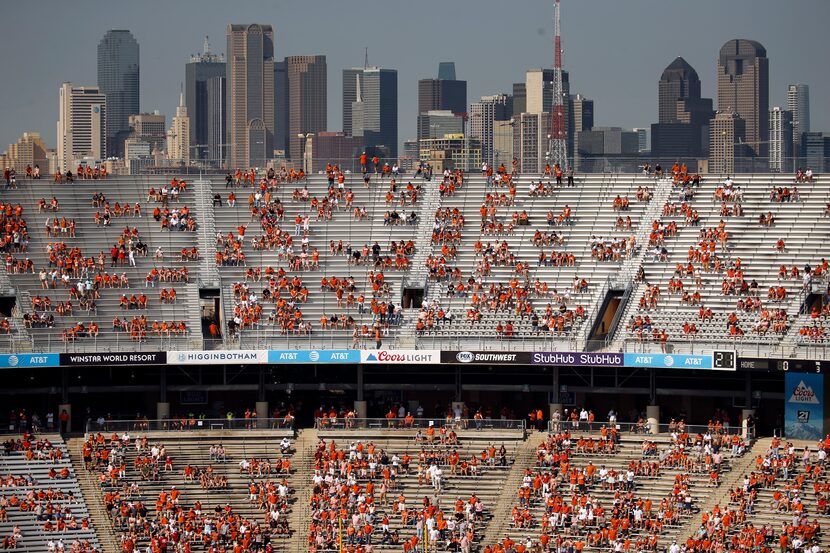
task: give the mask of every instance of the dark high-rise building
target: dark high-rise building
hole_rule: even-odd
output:
[[[456,80],[455,66],[453,62],[440,62],[437,79],[422,79],[418,81],[418,117],[417,138],[419,142],[425,138],[436,138],[429,130],[431,117],[426,114],[430,112],[448,111],[459,116],[467,113],[467,81]]]
[[[724,44],[720,51],[718,60],[717,103],[718,111],[734,112],[745,121],[745,136],[735,136],[747,145],[750,155],[766,157],[768,134],[769,92],[769,67],[765,49],[759,42],[742,39],[733,39]]]
[[[681,57],[677,57],[663,72],[658,83],[658,123],[651,126],[651,152],[655,159],[662,159],[666,162],[684,159],[686,160],[705,157],[710,139],[708,125],[713,116],[712,99],[701,98],[701,84],[697,72]]]
[[[271,25],[249,24],[230,24],[227,28],[227,54],[226,75],[227,97],[227,132],[229,148],[229,166],[231,170],[265,166],[265,162],[273,156],[274,130],[274,33]]]
[[[792,125],[794,145],[794,154],[799,155],[801,137],[804,132],[810,132],[809,88],[807,84],[788,84],[787,101],[787,108],[792,114]]]
[[[185,103],[191,122],[190,137],[191,155],[199,159],[209,159],[208,151],[218,152],[217,144],[224,144],[224,138],[220,138],[218,142],[213,143],[209,142],[209,120],[218,121],[223,130],[225,126],[224,116],[225,112],[224,105],[220,106],[215,102],[211,103],[208,98],[208,81],[213,78],[224,78],[226,74],[226,66],[224,56],[212,54],[206,36],[202,53],[191,56],[190,62],[186,64],[185,87]],[[222,161],[213,157],[212,161],[217,164]],[[208,113],[211,109],[220,111],[216,113]]]
[[[816,173],[827,172],[830,168],[830,139],[830,135],[819,132],[802,132],[801,143],[800,163],[802,169],[810,168]]]
[[[701,98],[701,83],[697,73],[682,57],[677,57],[663,72],[658,84],[658,99],[659,123],[673,123],[678,122],[678,100],[696,99]]]
[[[454,62],[439,62],[438,78],[439,80],[452,81],[456,80],[456,73],[455,66]]]
[[[398,150],[398,112],[397,89],[397,71],[392,69],[383,69],[375,67],[343,69],[343,132],[348,136],[363,136],[363,142],[368,147],[384,147],[388,156],[396,159]],[[353,121],[353,108],[356,103],[361,104],[362,121]],[[357,102],[358,81],[360,84],[361,102]]]
[[[454,113],[459,114],[466,112],[466,106],[467,82],[458,80],[450,81],[435,79],[422,79],[418,81],[418,110],[419,114],[429,111],[444,110],[448,110]]]
[[[107,156],[124,157],[124,140],[130,135],[129,116],[140,112],[139,105],[139,45],[129,30],[109,30],[99,42],[97,52],[97,68],[98,88],[107,98]]]
[[[274,128],[275,129],[274,146],[274,150],[282,150],[287,156],[287,151],[289,147],[289,132],[288,128],[289,106],[289,93],[288,86],[287,65],[286,61],[274,62],[274,85],[275,89],[274,98],[275,103],[274,108],[275,119]]]
[[[455,67],[453,62],[442,62],[439,66],[438,79],[422,79],[418,81],[418,113],[422,114],[429,111],[448,110],[456,114],[467,113],[467,82],[455,79]]]
[[[512,115],[515,115],[523,113],[527,111],[527,100],[526,83],[514,83],[512,88],[513,106]]]
[[[288,148],[287,157],[292,160],[299,160],[302,156],[304,139],[298,137],[299,134],[316,133],[327,130],[327,71],[326,58],[323,54],[314,56],[292,56],[285,58],[287,90],[288,94],[288,114],[287,119],[288,137],[287,144]]]
[[[222,166],[226,163],[229,150],[227,143],[227,78],[223,75],[209,78],[206,82],[206,142],[207,146],[206,159],[210,160],[218,166]]]

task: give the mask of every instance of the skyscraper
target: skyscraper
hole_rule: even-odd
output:
[[[206,157],[218,166],[223,166],[226,161],[229,149],[227,145],[227,78],[223,75],[209,78],[206,82],[206,100],[207,106],[206,111],[207,115],[206,126],[207,137],[206,144],[208,145]]]
[[[397,71],[393,69],[384,69],[376,67],[343,69],[343,132],[348,136],[356,136],[354,129],[361,129],[366,147],[384,147],[389,158],[397,158],[398,146],[398,116]],[[363,122],[353,121],[352,107],[357,98],[357,85],[359,81],[362,95]]]
[[[124,149],[123,143],[130,131],[128,119],[130,115],[139,113],[139,45],[129,30],[109,30],[99,42],[97,52],[97,77],[99,90],[107,97],[107,156],[123,157]]]
[[[456,81],[456,71],[454,62],[439,62],[438,78],[439,80],[450,81]]]
[[[457,114],[467,113],[467,81],[455,79],[455,67],[453,62],[442,62],[439,66],[438,79],[427,78],[418,81],[418,115],[429,111],[442,110],[448,110]]]
[[[492,166],[494,162],[494,121],[502,121],[510,118],[508,111],[508,95],[504,94],[485,96],[478,101],[471,104],[470,111],[470,137],[477,139],[481,145],[481,160]]]
[[[227,28],[227,46],[226,83],[228,92],[227,129],[229,148],[229,165],[231,169],[257,167],[263,168],[273,154],[274,130],[274,91],[274,34],[271,25],[249,24],[230,24]]]
[[[744,135],[746,122],[735,113],[728,111],[719,111],[710,122],[709,172],[729,175],[735,173],[736,165],[735,160],[736,152],[742,153],[740,148],[736,148],[737,138]]]
[[[794,151],[798,153],[800,146],[802,133],[806,132],[810,132],[809,86],[805,84],[793,84],[788,85],[787,100],[787,108],[792,114],[792,125],[794,144]]]
[[[216,145],[225,142],[224,138],[213,144],[209,141],[208,123],[209,119],[218,120],[224,129],[225,110],[223,105],[219,105],[215,102],[209,102],[208,93],[208,80],[214,78],[224,78],[226,73],[225,56],[211,53],[209,42],[206,36],[201,54],[191,56],[190,62],[186,64],[185,85],[185,104],[191,121],[190,144],[193,156],[202,159],[209,158],[210,150],[217,151]],[[210,113],[211,110],[219,110],[219,113]],[[213,161],[218,163],[219,159],[213,158]]]
[[[282,150],[286,155],[289,147],[288,112],[289,108],[289,96],[287,70],[287,64],[284,59],[283,61],[275,61],[274,66],[274,99],[275,103],[274,108],[275,119],[274,128],[274,150]]]
[[[555,70],[550,68],[536,68],[527,71],[524,91],[525,95],[525,113],[552,113],[553,107],[553,97]],[[562,84],[565,103],[564,118],[564,126],[566,133],[567,147],[568,151],[573,152],[574,126],[572,120],[573,110],[570,104],[570,93],[569,72],[562,70]],[[545,137],[552,132],[552,119],[545,130],[544,124],[539,132],[543,132]],[[513,114],[520,113],[514,104]],[[514,98],[514,103],[518,103],[518,99]],[[516,90],[516,85],[514,85],[514,93]]]
[[[59,93],[59,119],[57,125],[57,150],[59,167],[64,171],[70,169],[74,171],[78,163],[87,157],[91,162],[102,161],[106,156],[107,134],[107,98],[98,87],[75,87],[69,82],[62,84]]]
[[[779,107],[772,107],[769,112],[769,137],[770,141],[769,154],[769,169],[773,172],[791,172],[793,169],[793,119],[792,112],[783,109]]]
[[[464,121],[463,117],[454,114],[450,111],[446,110],[434,110],[418,115],[418,136],[421,138],[440,138],[447,134],[464,134]]]
[[[725,43],[720,50],[717,71],[718,76],[717,87],[718,95],[717,104],[719,112],[734,112],[745,121],[745,135],[736,134],[736,142],[742,142],[748,145],[747,154],[766,158],[768,148],[769,78],[769,68],[765,48],[756,41],[741,39],[734,39]]]
[[[14,168],[18,174],[23,174],[27,166],[32,168],[39,166],[43,178],[48,178],[49,166],[48,168],[47,148],[39,133],[35,132],[24,132],[22,136],[17,142],[10,144],[8,149],[4,154],[0,155],[0,166]]]
[[[513,112],[510,116],[522,113],[527,111],[527,100],[526,83],[522,82],[523,83],[513,83],[512,87],[513,105]]]
[[[577,138],[580,132],[591,130],[594,125],[594,101],[586,98],[579,94],[570,96],[569,109],[569,120],[573,123],[569,126],[571,130],[569,139],[568,150],[575,157],[578,149]]]
[[[440,132],[431,132],[431,126],[436,125],[446,126],[441,122],[446,120],[453,127],[457,123],[446,119],[447,113],[451,118],[454,113],[463,128],[463,119],[467,111],[467,81],[456,80],[455,66],[453,62],[440,62],[437,79],[427,78],[418,81],[418,115],[417,138],[418,142],[425,138],[438,138],[444,135]],[[439,116],[439,112],[445,114]]]
[[[172,125],[168,133],[167,140],[167,149],[168,159],[175,162],[188,164],[190,160],[190,129],[191,121],[186,107],[184,103],[184,93],[181,92],[179,104],[176,110],[176,115],[172,121]]]
[[[157,150],[160,152],[164,150],[166,146],[166,117],[158,111],[152,113],[133,114],[129,118],[129,122],[131,130],[131,138],[139,139],[149,144],[151,152]]]
[[[327,69],[326,58],[323,54],[313,56],[291,56],[285,58],[288,100],[287,101],[288,108],[287,127],[288,131],[287,150],[287,157],[292,160],[299,160],[302,156],[304,139],[298,137],[297,134],[318,133],[327,129]]]
[[[709,141],[708,124],[713,115],[712,99],[701,98],[701,84],[697,72],[681,57],[677,57],[663,72],[658,83],[658,123],[651,126],[651,154],[656,159],[662,159],[666,163],[678,160],[687,160],[704,157]]]
[[[513,156],[519,160],[519,172],[524,173],[541,173],[544,167],[548,141],[547,136],[550,132],[550,113],[533,113],[523,112],[514,116],[513,133]],[[505,163],[509,171],[511,164]],[[500,161],[504,163],[505,159]]]
[[[525,110],[529,113],[533,113],[550,112],[553,101],[553,91],[554,69],[548,68],[535,68],[527,71],[525,84],[526,102]],[[570,88],[569,81],[569,75],[567,71],[563,71],[562,74],[564,96],[568,97]]]

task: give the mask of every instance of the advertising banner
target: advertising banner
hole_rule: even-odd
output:
[[[653,354],[626,353],[624,356],[624,363],[626,367],[662,368],[679,369],[712,369],[712,355]]]
[[[824,375],[820,374],[800,373],[789,373],[785,373],[785,434],[788,439],[818,440],[824,437],[823,415],[824,411],[823,398]]]
[[[267,352],[267,359],[268,363],[359,363],[361,356],[359,350],[271,350]]]
[[[620,353],[595,353],[573,352],[533,352],[531,359],[531,363],[536,364],[556,366],[586,366],[609,367],[621,367],[624,363],[624,355]]]
[[[178,351],[168,352],[167,359],[167,364],[178,365],[195,365],[218,364],[264,364],[268,362],[268,350],[226,350],[204,351],[186,351]]]
[[[362,350],[360,353],[360,362],[365,363],[408,364],[437,364],[441,362],[441,354],[440,350]]]
[[[115,365],[151,365],[166,364],[168,355],[167,352],[114,352],[110,353],[60,353],[60,366],[66,366]]]
[[[508,352],[486,351],[441,351],[441,363],[452,364],[477,364],[500,365],[529,365],[531,358],[531,352]]]
[[[56,353],[50,353],[48,354],[24,354],[0,355],[0,368],[36,367],[56,367],[60,365],[60,356]]]

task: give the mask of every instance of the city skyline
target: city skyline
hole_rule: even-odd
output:
[[[27,76],[14,87],[6,87],[0,94],[5,117],[0,136],[0,144],[14,143],[24,131],[41,132],[50,148],[56,146],[49,139],[58,114],[53,95],[64,81],[70,80],[77,86],[96,85],[96,48],[106,29],[129,29],[142,48],[141,113],[158,110],[172,118],[189,55],[198,52],[206,34],[214,45],[221,44],[228,23],[256,21],[275,27],[275,60],[294,55],[326,55],[328,59],[328,130],[337,132],[341,118],[341,70],[361,65],[364,45],[369,47],[369,64],[399,70],[399,143],[416,136],[418,79],[434,77],[437,63],[454,60],[458,79],[468,81],[467,104],[485,95],[511,92],[512,83],[522,81],[526,69],[552,66],[552,2],[535,1],[523,6],[523,14],[536,23],[506,45],[480,32],[481,24],[487,24],[490,0],[484,0],[481,10],[467,10],[462,6],[442,4],[442,19],[424,19],[431,10],[405,5],[389,16],[413,25],[382,27],[369,35],[342,32],[339,27],[357,20],[352,6],[330,5],[329,17],[319,20],[300,16],[309,12],[302,2],[288,2],[278,8],[259,0],[232,7],[208,1],[203,9],[195,10],[193,1],[169,5],[159,2],[119,6],[118,10],[76,9],[104,5],[93,1],[82,1],[70,7],[58,2],[14,3],[7,12],[13,22],[34,19],[44,7],[52,7],[57,19],[70,26],[84,14],[83,24],[96,31],[80,33],[59,46],[52,38],[62,36],[55,23],[47,19],[38,47],[26,49],[26,55],[3,60],[4,72]],[[657,119],[657,94],[653,83],[675,56],[682,56],[699,72],[703,97],[716,97],[716,66],[719,47],[729,39],[747,38],[764,44],[770,61],[770,106],[787,106],[787,85],[804,82],[812,88],[811,129],[830,131],[830,117],[826,99],[830,94],[830,76],[813,70],[822,65],[829,41],[818,26],[830,12],[830,4],[816,0],[793,2],[786,11],[771,1],[702,2],[693,11],[679,6],[656,5],[634,0],[621,6],[609,0],[566,2],[562,2],[564,65],[570,74],[571,89],[595,100],[595,124],[628,128],[647,126]],[[648,34],[631,33],[643,21],[679,19],[697,34],[695,41],[679,41],[669,25],[652,25]],[[19,25],[13,25],[0,41],[9,48],[25,39]],[[421,21],[445,38],[440,42],[425,40],[415,24]],[[746,9],[768,14],[777,7],[777,17],[753,19],[747,26]],[[361,3],[367,13],[383,13],[384,3],[368,0]],[[780,29],[799,27],[799,40],[794,40]],[[412,40],[419,40],[417,58],[410,56]],[[589,23],[597,33],[581,32]],[[594,17],[598,9],[607,17]]]

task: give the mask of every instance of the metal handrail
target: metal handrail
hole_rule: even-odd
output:
[[[451,430],[514,430],[524,432],[526,425],[526,421],[519,419],[495,419],[491,418],[469,419],[449,417],[445,418],[400,418],[396,416],[387,418],[362,418],[337,416],[339,417],[319,417],[315,419],[315,428],[322,429],[353,430],[378,429],[427,429],[431,427],[445,427]]]
[[[647,421],[639,422],[599,421],[587,422],[583,420],[574,422],[570,420],[557,421],[549,420],[546,428],[550,432],[561,432],[568,431],[572,434],[591,432],[598,432],[603,426],[608,428],[615,427],[621,433],[627,434],[654,435],[651,431],[651,427]],[[714,434],[724,434],[731,435],[735,433],[730,431],[736,430],[739,434],[743,428],[739,425],[724,424],[719,432],[715,428],[710,429],[709,425],[691,424],[686,424],[682,427],[684,432],[692,436],[699,434],[704,435],[710,431]],[[673,429],[669,423],[658,423],[656,434],[670,434],[674,431],[680,432],[680,428],[676,424]]]
[[[106,420],[101,423],[94,420],[88,420],[85,425],[85,432],[134,432],[157,431],[175,431],[179,432],[196,431],[241,430],[259,431],[266,430],[280,430],[293,431],[295,426],[293,420],[289,421],[283,418],[272,418],[258,419],[255,415],[251,418],[231,416],[223,418],[203,418],[191,416],[185,417],[174,417],[166,419],[158,419]]]

